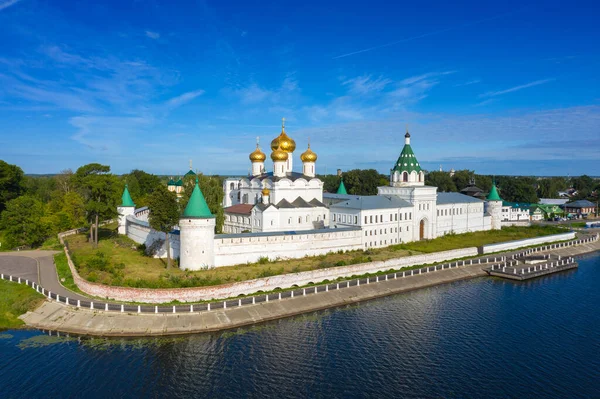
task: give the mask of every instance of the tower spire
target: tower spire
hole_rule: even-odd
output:
[[[285,117],[283,117],[282,120],[282,132],[284,132],[285,124]]]

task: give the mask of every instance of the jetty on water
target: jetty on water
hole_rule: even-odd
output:
[[[483,269],[488,275],[517,280],[526,280],[571,269],[577,268],[578,264],[573,257],[562,257],[559,255],[552,255],[547,254],[543,255],[530,255],[524,256],[514,255],[510,258],[506,258],[501,262]]]

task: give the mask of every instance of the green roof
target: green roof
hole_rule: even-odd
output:
[[[339,194],[347,195],[347,192],[344,184],[343,179],[342,179],[338,188],[338,189],[336,193]]]
[[[494,182],[489,194],[487,198],[488,201],[502,201],[501,197],[499,195],[495,182]]]
[[[174,183],[175,186],[183,186],[183,182],[182,179],[180,179],[175,182]]]
[[[135,207],[135,205],[132,199],[128,190],[128,186],[126,183],[122,196],[122,202],[121,206],[124,207]]]
[[[214,216],[211,212],[201,191],[198,184],[198,180],[196,177],[196,183],[189,200],[187,205],[184,211],[183,216],[189,218],[213,218]]]
[[[183,176],[196,176],[196,173],[192,170],[191,169]]]
[[[411,144],[405,144],[401,153],[393,169],[391,170],[401,172],[406,172],[410,173],[414,171],[418,173],[422,170],[420,166],[410,145]]]
[[[168,186],[173,186],[175,185],[175,181],[172,179],[171,178],[168,182]]]

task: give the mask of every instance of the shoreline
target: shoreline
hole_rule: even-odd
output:
[[[486,276],[487,274],[482,268],[485,264],[477,264],[442,270],[436,272],[389,280],[320,293],[316,295],[298,296],[281,300],[196,313],[158,314],[103,312],[85,309],[75,309],[59,303],[47,301],[34,311],[27,313],[21,317],[29,327],[71,334],[82,335],[116,337],[167,336],[222,331],[328,309],[335,308],[429,287]],[[592,243],[552,250],[546,252],[568,256],[577,256],[600,251],[600,240]]]

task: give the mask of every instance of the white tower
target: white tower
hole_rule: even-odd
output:
[[[498,193],[497,188],[494,181],[492,187],[485,203],[486,211],[491,217],[491,226],[493,230],[497,230],[501,229],[502,211],[502,200]]]
[[[424,186],[424,172],[421,168],[419,163],[416,158],[410,143],[410,134],[407,129],[405,136],[405,144],[399,157],[394,167],[390,172],[390,185],[394,187],[417,186]]]
[[[189,201],[179,222],[180,230],[180,268],[183,270],[200,270],[214,267],[214,242],[215,216],[210,211],[198,184],[198,179],[196,179],[196,183]]]
[[[285,173],[292,172],[293,168],[293,158],[292,154],[296,147],[295,141],[288,136],[285,131],[285,118],[282,118],[282,130],[279,136],[272,140],[271,147],[272,151],[281,150],[289,154],[285,161]]]
[[[129,193],[127,184],[126,183],[124,191],[122,195],[122,204],[117,207],[118,217],[118,234],[127,235],[127,223],[126,219],[128,215],[133,215],[135,210],[135,205]]]
[[[287,163],[289,155],[286,151],[282,150],[280,144],[277,149],[274,150],[271,154],[271,159],[274,161],[273,174],[276,177],[285,177],[287,172]]]
[[[252,170],[251,172],[252,176],[258,176],[262,174],[264,170],[264,162],[267,156],[260,150],[259,143],[259,139],[257,136],[256,150],[249,155],[250,160],[252,164]]]
[[[310,141],[308,144],[308,148],[305,152],[301,154],[300,158],[303,163],[303,175],[310,177],[315,177],[316,172],[315,171],[315,163],[317,159],[317,154],[312,151],[310,147]]]

